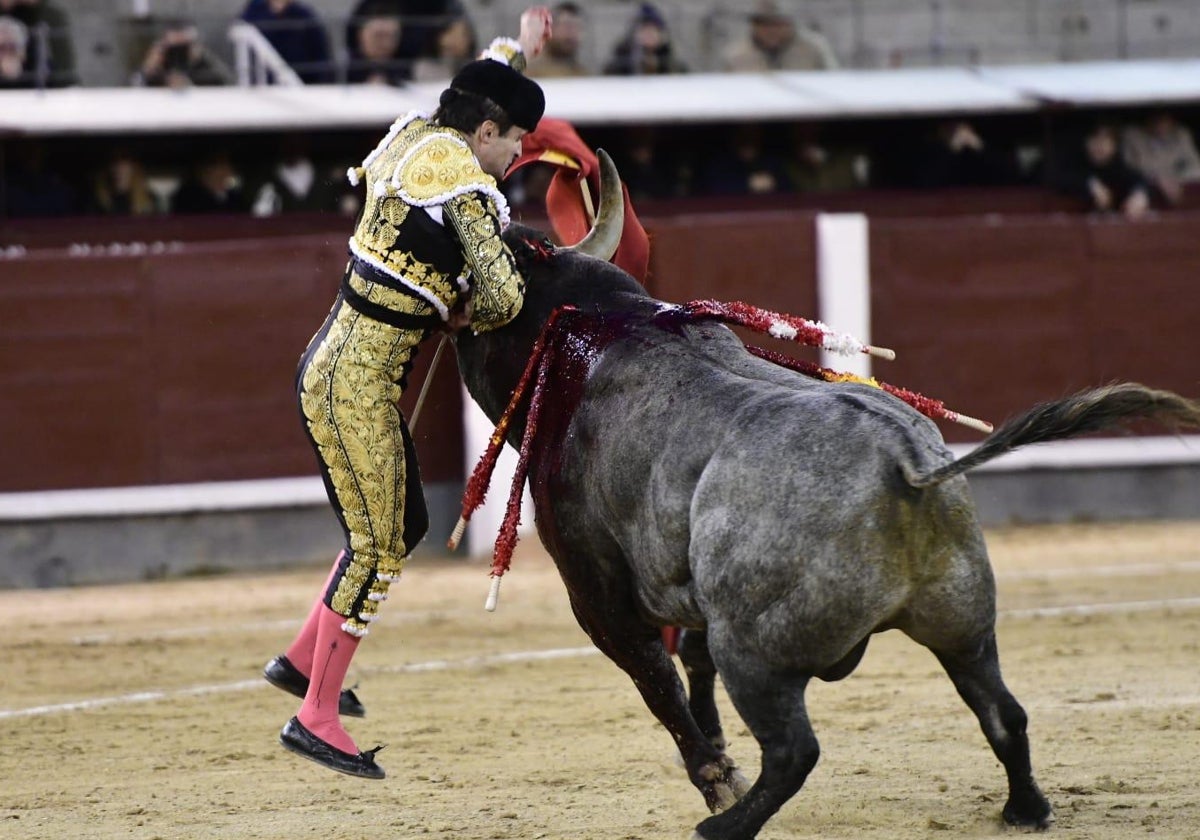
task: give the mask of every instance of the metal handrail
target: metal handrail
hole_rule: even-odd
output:
[[[256,26],[243,21],[236,21],[229,27],[228,36],[234,46],[237,83],[241,86],[264,85],[273,84],[283,86],[303,86],[304,82]]]

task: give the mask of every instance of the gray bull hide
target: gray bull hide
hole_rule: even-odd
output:
[[[974,453],[955,463],[933,422],[877,388],[817,381],[751,356],[730,329],[712,322],[689,322],[610,263],[576,251],[555,249],[537,232],[514,224],[506,234],[528,282],[524,307],[513,324],[490,333],[456,336],[460,370],[472,396],[493,421],[499,419],[549,313],[565,303],[576,307],[550,345],[556,361],[528,462],[538,533],[561,573],[578,621],[599,649],[629,674],[650,709],[675,739],[688,773],[714,814],[696,827],[705,840],[749,839],[798,790],[817,761],[819,749],[805,709],[805,689],[811,678],[840,679],[854,670],[872,634],[897,628],[934,653],[979,722],[1007,774],[1010,793],[1002,815],[1012,825],[1046,827],[1054,813],[1032,777],[1024,711],[1002,682],[995,639],[995,583],[963,471],[1016,446],[1077,434],[1140,415],[1188,425],[1200,421],[1198,406],[1175,395],[1130,384],[1090,391],[1034,409],[1002,426]],[[718,672],[735,707],[762,749],[762,774],[749,787],[727,755],[712,694]],[[690,700],[660,639],[662,625],[687,627],[680,649],[691,687]],[[509,443],[519,445],[526,415],[519,414],[509,432]]]

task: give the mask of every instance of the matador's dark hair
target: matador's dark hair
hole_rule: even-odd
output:
[[[490,120],[496,123],[501,134],[506,134],[515,123],[505,110],[489,98],[450,87],[442,92],[438,108],[431,119],[439,125],[457,130],[470,135],[485,121]]]

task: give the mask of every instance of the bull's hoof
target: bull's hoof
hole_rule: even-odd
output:
[[[1039,795],[1036,799],[1027,798],[1021,801],[1011,798],[1005,806],[1002,813],[1005,824],[1022,829],[1041,831],[1049,829],[1056,822],[1056,818],[1050,803]]]
[[[712,785],[705,797],[711,813],[716,814],[726,811],[738,801],[738,797],[731,785],[723,782]]]
[[[752,783],[735,767],[730,770],[728,778],[731,785],[737,798],[740,799],[750,790]]]
[[[725,755],[718,762],[706,765],[701,768],[701,775],[705,782],[701,789],[710,810],[714,815],[731,808],[750,788],[751,784],[739,770],[734,762]]]

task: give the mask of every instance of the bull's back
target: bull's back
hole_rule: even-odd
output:
[[[574,486],[583,487],[589,503],[576,511],[613,536],[631,570],[648,612],[665,620],[696,624],[728,602],[751,608],[757,622],[771,624],[798,604],[823,603],[830,617],[885,612],[901,593],[912,528],[920,518],[937,518],[943,504],[932,494],[906,487],[901,464],[950,458],[933,424],[884,392],[863,386],[821,383],[750,356],[732,333],[713,325],[677,333],[642,335],[611,346],[593,372],[568,439]]]

